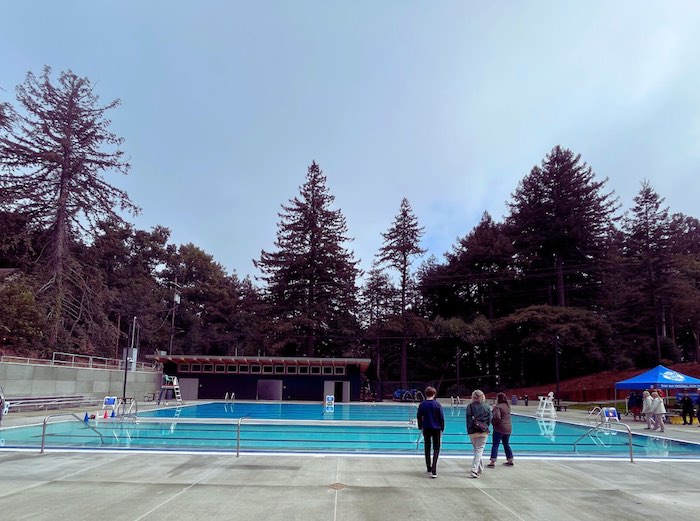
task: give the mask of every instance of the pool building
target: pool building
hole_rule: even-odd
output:
[[[164,374],[178,377],[183,400],[210,399],[222,399],[227,395],[234,394],[236,399],[285,400],[303,400],[322,401],[326,395],[334,395],[336,402],[359,401],[366,371],[370,364],[370,359],[358,358],[328,358],[249,356],[178,355],[157,354],[147,357],[162,364]]]

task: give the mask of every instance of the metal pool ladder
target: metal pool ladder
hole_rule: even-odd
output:
[[[94,431],[100,438],[100,443],[103,444],[104,442],[104,437],[102,433],[93,427],[88,424],[84,419],[79,417],[77,414],[68,412],[69,413],[59,413],[50,415],[46,417],[43,421],[42,429],[41,446],[40,453],[44,454],[45,450],[45,445],[46,429],[49,419],[62,416],[72,416],[81,423],[85,423],[86,427]]]
[[[628,441],[630,458],[630,462],[634,463],[632,435],[630,427],[626,424],[620,422],[617,410],[613,407],[605,407],[601,409],[595,407],[589,415],[589,420],[592,413],[597,409],[600,411],[598,415],[600,419],[598,423],[583,434],[573,443],[575,451],[577,448],[577,444],[585,437],[590,435],[595,431],[602,430],[613,431],[617,432],[617,429],[613,428],[613,424],[619,425],[625,428],[628,434]]]

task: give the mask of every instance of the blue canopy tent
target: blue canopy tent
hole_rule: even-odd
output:
[[[615,383],[615,402],[617,402],[617,389],[633,389],[637,390],[654,388],[659,389],[677,389],[700,388],[700,379],[683,374],[660,365],[648,371],[629,379]]]
[[[615,389],[647,389],[651,388],[670,389],[700,388],[700,379],[696,378],[674,371],[663,366],[659,365],[653,369],[629,379],[615,383]]]

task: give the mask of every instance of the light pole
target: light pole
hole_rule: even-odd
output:
[[[461,348],[459,347],[458,346],[457,351],[456,369],[457,385],[457,390],[456,395],[459,399],[460,396],[461,380],[460,374],[461,352]]]
[[[129,365],[132,361],[130,354],[133,354],[134,346],[136,338],[137,322],[137,317],[134,317],[132,329],[131,334],[131,340],[130,345],[125,348],[124,359],[124,371],[123,392],[122,397],[123,403],[126,403],[126,398],[127,378]]]
[[[175,282],[173,284],[175,287],[173,298],[173,303],[171,313],[171,333],[170,338],[169,349],[168,354],[171,355],[172,353],[175,329],[175,313],[177,304],[181,302],[180,295],[177,289],[182,287],[177,283],[177,278],[175,278]]]
[[[556,387],[556,392],[557,398],[559,395],[559,338],[558,333],[555,337],[555,365]]]

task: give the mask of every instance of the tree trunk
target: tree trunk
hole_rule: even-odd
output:
[[[558,306],[562,307],[566,307],[565,296],[564,278],[563,269],[563,262],[560,256],[556,254],[555,259],[556,266],[557,288]]]

